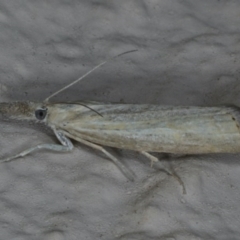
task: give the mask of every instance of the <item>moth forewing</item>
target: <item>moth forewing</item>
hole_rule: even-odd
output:
[[[47,122],[50,126],[54,125],[58,129],[64,130],[74,137],[80,138],[99,145],[146,152],[161,152],[191,154],[214,153],[224,152],[229,153],[240,152],[240,135],[237,109],[233,107],[179,107],[150,105],[122,104],[112,104],[94,103],[87,105],[101,114],[101,116],[88,109],[83,106],[76,104],[54,104],[49,107]]]

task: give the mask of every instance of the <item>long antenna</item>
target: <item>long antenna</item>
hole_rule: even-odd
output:
[[[49,99],[63,91],[75,84],[82,80],[83,79],[91,73],[105,64],[111,60],[118,57],[122,56],[122,55],[137,51],[139,50],[136,49],[134,50],[132,50],[124,52],[116,56],[112,57],[96,66],[92,69],[76,80],[59,90],[48,97],[43,101],[48,103]]]

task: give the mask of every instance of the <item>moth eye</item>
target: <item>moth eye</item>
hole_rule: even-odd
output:
[[[35,115],[38,120],[42,120],[46,117],[47,111],[47,109],[38,109],[35,111]]]

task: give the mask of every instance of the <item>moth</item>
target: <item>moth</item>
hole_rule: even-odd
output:
[[[48,100],[81,80],[93,71],[107,62],[107,60],[97,66],[75,81],[51,95],[41,103],[33,102],[14,102],[0,103],[0,112],[3,116],[19,120],[31,120],[43,123],[50,127],[61,144],[52,144],[44,143],[28,149],[20,153],[2,160],[2,162],[7,162],[16,158],[23,157],[39,149],[46,149],[58,152],[68,152],[72,151],[74,147],[71,141],[73,139],[89,147],[100,151],[113,161],[119,168],[129,179],[133,180],[133,176],[132,172],[108,151],[103,146],[137,151],[153,162],[159,161],[155,156],[150,153],[155,152],[159,153],[194,154],[221,153],[235,153],[240,152],[240,122],[239,109],[235,107],[224,106],[220,107],[176,106],[163,106],[147,104],[119,104],[92,102],[52,103]]]

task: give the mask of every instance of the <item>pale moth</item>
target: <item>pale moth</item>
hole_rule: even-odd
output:
[[[239,110],[237,107],[209,107],[187,106],[164,106],[145,104],[117,104],[92,102],[56,103],[50,103],[49,99],[78,82],[108,61],[104,61],[81,77],[53,94],[46,99],[42,103],[32,102],[7,102],[0,103],[0,112],[3,116],[19,120],[32,120],[43,123],[50,127],[53,131],[61,144],[41,144],[30,148],[20,153],[2,160],[3,163],[26,155],[39,149],[47,149],[59,152],[68,152],[73,150],[73,145],[70,139],[73,139],[92,148],[100,151],[113,161],[126,176],[132,180],[133,176],[130,170],[123,165],[117,158],[105,150],[103,146],[132,150],[136,151],[142,154],[153,162],[159,161],[151,152],[159,152],[182,154],[226,153],[235,153],[240,152],[240,134],[239,121],[240,123]]]

